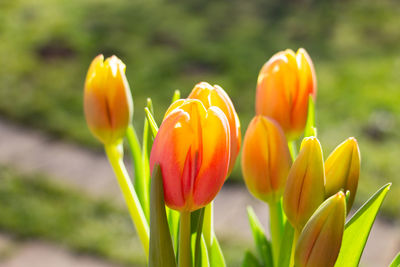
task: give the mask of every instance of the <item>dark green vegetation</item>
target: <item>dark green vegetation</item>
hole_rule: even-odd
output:
[[[94,254],[124,264],[132,266],[145,266],[144,252],[136,235],[128,213],[123,209],[118,208],[107,200],[96,200],[89,198],[78,192],[60,185],[52,183],[40,176],[34,175],[27,177],[0,166],[0,217],[0,231],[12,232],[16,238],[24,239],[29,238],[42,238],[53,241],[80,252]],[[246,242],[231,240],[220,240],[228,261],[228,266],[239,266],[246,246]]]
[[[127,65],[127,75],[130,82],[135,104],[134,124],[138,129],[142,128],[145,100],[149,95],[153,99],[158,121],[168,105],[174,89],[181,89],[183,97],[187,95],[195,83],[203,80],[222,85],[231,96],[241,119],[243,134],[254,112],[254,98],[257,75],[263,63],[275,52],[287,48],[305,47],[313,59],[318,77],[317,122],[320,137],[326,157],[334,147],[350,135],[358,138],[362,155],[362,175],[357,199],[364,200],[386,182],[393,181],[393,186],[383,207],[387,215],[399,215],[400,174],[400,103],[400,4],[396,0],[303,1],[286,1],[287,7],[279,0],[216,1],[194,0],[165,1],[161,0],[7,0],[0,3],[0,115],[40,129],[61,138],[78,142],[93,148],[100,147],[86,128],[82,112],[82,94],[85,75],[90,61],[99,53],[118,55]],[[33,181],[26,185],[16,180],[1,180],[0,190],[6,190],[9,197],[0,196],[7,215],[1,215],[3,229],[13,230],[23,236],[41,236],[60,241],[79,249],[92,251],[130,263],[134,253],[138,251],[127,216],[104,203],[94,202],[76,194],[69,194],[58,188],[49,190],[58,196],[48,194],[46,184]],[[36,196],[32,202],[24,190],[34,191]],[[237,166],[232,178],[240,180],[240,170]],[[66,208],[57,209],[52,206],[54,202]],[[113,243],[120,237],[120,246]],[[26,225],[28,219],[34,223]]]

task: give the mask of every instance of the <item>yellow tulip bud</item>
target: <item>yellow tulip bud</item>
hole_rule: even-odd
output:
[[[299,237],[296,247],[295,256],[295,267],[333,267],[337,259],[341,246],[344,229],[346,213],[346,202],[344,192],[339,192],[326,200],[315,212],[305,226]]]
[[[348,201],[348,210],[350,210],[354,201],[357,189],[360,172],[360,153],[358,144],[355,138],[351,137],[342,143],[333,151],[325,162],[325,176],[326,174],[325,187],[326,197],[333,195],[341,190],[345,191],[350,191],[350,195]]]
[[[104,144],[112,144],[117,142],[122,139],[125,134],[126,129],[131,121],[133,113],[133,103],[128,83],[125,74],[125,64],[115,56],[109,57],[104,61],[103,55],[98,55],[92,62],[89,68],[86,78],[84,92],[84,112],[88,126],[94,136]]]
[[[244,180],[249,191],[256,197],[266,202],[275,202],[281,198],[286,182],[288,173],[292,162],[284,133],[278,123],[261,115],[257,115],[250,123],[246,132],[243,145],[242,162],[242,169]]]
[[[299,154],[292,166],[289,173],[283,199],[283,207],[289,221],[297,230],[301,230],[310,217],[318,207],[325,200],[324,183],[324,170],[322,152],[320,143],[316,137],[308,137],[303,140]]]

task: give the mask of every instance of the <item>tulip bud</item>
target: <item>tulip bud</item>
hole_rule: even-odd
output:
[[[287,50],[279,52],[272,57],[262,68],[258,77],[256,97],[256,113],[260,114],[273,118],[280,124],[289,140],[293,140],[299,137],[304,130],[307,118],[309,97],[311,95],[315,100],[317,88],[315,71],[310,57],[304,49],[300,48],[296,54],[291,50]]]
[[[301,230],[310,217],[318,207],[325,200],[324,183],[324,169],[321,145],[316,137],[309,137],[303,139],[300,152],[290,169],[284,193],[283,202],[283,207],[289,221],[296,229]]]
[[[170,208],[180,211],[193,211],[209,204],[215,197],[223,185],[228,169],[230,153],[230,144],[229,123],[223,112],[217,107],[213,106],[207,109],[199,100],[189,99],[175,101],[168,111],[154,141],[150,158],[150,164],[151,170],[156,163],[160,165],[164,186],[164,195],[166,203]]]
[[[244,180],[249,191],[257,198],[270,203],[279,200],[283,192],[285,186],[291,163],[291,159],[285,136],[281,128],[275,121],[271,120],[258,114],[250,123],[246,132],[243,145],[242,160],[242,169]]]
[[[355,138],[351,137],[342,143],[333,151],[325,162],[325,173],[326,177],[325,184],[325,188],[326,198],[336,193],[341,190],[345,191],[350,191],[350,195],[348,201],[348,210],[350,210],[354,201],[357,189],[360,171],[360,153],[358,144]]]
[[[233,104],[231,100],[225,91],[220,86],[216,85],[212,86],[206,82],[202,82],[195,85],[195,86],[188,98],[191,99],[197,99],[201,101],[206,108],[213,106],[217,106],[223,111],[227,118],[229,123],[230,131],[230,152],[231,150],[229,169],[228,174],[230,174],[235,164],[236,159],[239,153],[240,148],[241,144],[241,137],[240,122],[238,116],[236,112]]]
[[[344,192],[339,192],[326,200],[315,212],[305,226],[298,240],[295,253],[295,267],[333,267],[337,259],[341,246],[344,229],[346,213],[346,202]]]
[[[84,112],[88,126],[94,136],[104,144],[112,144],[117,142],[122,139],[132,118],[133,112],[133,104],[130,89],[125,74],[125,66],[123,62],[115,56],[109,57],[104,61],[103,55],[98,55],[92,62],[89,68],[86,78],[84,92]]]

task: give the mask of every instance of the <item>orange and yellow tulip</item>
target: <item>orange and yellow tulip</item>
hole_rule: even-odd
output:
[[[324,169],[321,145],[316,137],[309,137],[304,139],[301,145],[301,149],[299,154],[292,166],[289,173],[283,199],[283,207],[289,221],[297,230],[301,230],[304,226],[310,217],[318,207],[325,200],[324,183]]]
[[[281,128],[276,122],[261,115],[258,115],[251,121],[244,137],[242,157],[242,169],[244,180],[249,191],[257,198],[269,203],[273,203],[280,199],[284,189],[291,164],[291,159],[285,136]]]
[[[262,68],[258,76],[256,98],[256,114],[261,114],[273,118],[280,124],[289,140],[297,139],[304,130],[307,118],[309,97],[311,95],[315,101],[317,91],[315,71],[311,59],[305,50],[301,48],[295,53],[290,49],[276,53]]]
[[[125,64],[115,56],[109,57],[104,61],[103,55],[98,55],[92,62],[87,73],[84,90],[84,112],[88,126],[94,136],[105,145],[116,143],[122,139],[131,121],[133,113],[133,104],[130,89],[125,74]]]
[[[190,212],[205,206],[211,202],[222,187],[228,170],[230,154],[230,134],[228,121],[224,113],[217,107],[213,106],[206,109],[200,100],[188,99],[174,102],[168,110],[154,141],[150,158],[150,167],[153,168],[155,164],[159,164],[163,178],[165,202],[171,208],[183,212]]]
[[[326,200],[315,212],[305,226],[298,240],[295,253],[295,267],[334,267],[341,247],[346,215],[346,202],[344,192],[339,192]]]
[[[206,82],[202,82],[197,84],[196,84],[188,98],[191,99],[197,99],[201,101],[206,108],[213,106],[217,106],[223,111],[227,118],[229,123],[230,129],[230,151],[231,151],[229,168],[228,175],[230,174],[235,164],[241,145],[241,136],[240,121],[233,104],[231,100],[227,94],[224,89],[217,85],[212,86]]]
[[[341,190],[350,191],[350,195],[348,199],[348,210],[350,210],[354,201],[357,189],[360,172],[360,153],[358,144],[355,138],[351,137],[346,140],[342,143],[333,151],[325,162],[325,187],[326,197],[333,195]]]

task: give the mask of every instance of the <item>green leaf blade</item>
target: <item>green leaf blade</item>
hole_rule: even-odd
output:
[[[400,265],[400,252],[399,252],[392,262],[389,267],[399,267]]]
[[[255,255],[249,251],[246,251],[244,259],[242,263],[241,267],[262,267],[262,266],[259,262]]]
[[[391,184],[387,184],[377,191],[354,215],[346,224],[342,242],[342,246],[337,260],[335,266],[340,267],[345,266],[354,267],[358,266],[359,262],[373,224],[377,214],[387,193],[390,188]]]
[[[150,214],[150,237],[149,260],[149,267],[176,267],[175,255],[174,252],[168,223],[166,214],[161,170],[159,165],[155,165],[153,172],[153,176],[151,180],[150,207],[151,205]]]

